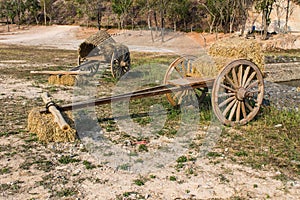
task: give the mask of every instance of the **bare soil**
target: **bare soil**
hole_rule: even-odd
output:
[[[45,76],[40,78],[26,75],[30,70],[37,70],[46,69],[50,66],[54,68],[63,67],[68,69],[76,65],[76,51],[79,44],[90,34],[97,30],[72,26],[50,26],[46,27],[28,27],[24,30],[13,29],[12,33],[0,32],[0,53],[2,47],[17,47],[13,45],[27,45],[31,47],[45,49],[40,53],[45,55],[48,49],[65,49],[72,50],[68,55],[73,53],[74,57],[51,57],[42,62],[34,63],[21,53],[19,57],[9,58],[5,56],[0,61],[0,72],[7,72],[0,75],[0,86],[1,90],[0,99],[1,106],[0,139],[0,199],[112,199],[149,199],[153,200],[162,199],[294,199],[300,199],[300,180],[291,178],[280,180],[281,172],[270,168],[255,169],[230,160],[225,154],[218,158],[210,157],[203,157],[193,161],[187,161],[179,171],[176,167],[176,160],[161,170],[146,174],[139,174],[113,169],[99,162],[84,146],[81,142],[73,143],[60,143],[42,144],[38,142],[36,136],[26,131],[26,115],[33,107],[42,105],[39,95],[44,91],[48,91],[56,99],[65,102],[70,102],[74,91],[72,87],[51,86],[45,80]],[[153,45],[150,33],[145,31],[114,32],[114,39],[127,45],[133,50],[138,51],[171,52],[171,54],[184,54],[202,50],[206,47],[203,39],[199,34],[167,33],[165,39],[166,43],[161,43],[159,33],[155,33],[156,40]],[[214,36],[206,35],[206,46],[214,41]],[[56,61],[60,64],[64,62],[64,66],[57,65]]]

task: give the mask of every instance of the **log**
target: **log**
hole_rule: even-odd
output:
[[[89,71],[81,71],[77,70],[79,71],[30,71],[31,74],[42,74],[57,75],[83,75],[92,73]]]
[[[44,92],[41,96],[43,100],[46,105],[49,104],[48,110],[51,112],[54,118],[54,121],[58,124],[61,129],[61,130],[65,131],[69,131],[70,130],[70,126],[69,125],[65,120],[59,110],[57,110],[56,106],[53,104],[50,103],[53,102],[51,97],[49,97],[48,93]]]

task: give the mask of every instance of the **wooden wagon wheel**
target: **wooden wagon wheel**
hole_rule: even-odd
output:
[[[130,55],[129,51],[127,47],[121,46],[121,48],[117,48],[113,51],[111,59],[111,72],[113,77],[117,79],[121,78],[124,74],[130,70]]]
[[[192,65],[193,58],[190,59],[182,57],[178,58],[172,62],[166,72],[163,83],[167,85],[169,80],[170,80],[189,77],[194,77]],[[170,93],[166,94],[167,99],[172,106],[175,106],[180,105],[184,97],[191,94],[192,91],[186,90],[184,91],[179,91],[175,93]],[[199,89],[194,89],[194,91],[199,102],[203,101],[206,95],[207,89],[208,88],[202,88],[204,89],[197,88]]]
[[[215,81],[213,86],[212,93],[212,106],[215,114],[220,121],[226,125],[243,125],[247,123],[255,117],[258,112],[263,100],[264,92],[264,87],[263,76],[260,70],[255,64],[248,60],[240,59],[232,62],[222,69]]]

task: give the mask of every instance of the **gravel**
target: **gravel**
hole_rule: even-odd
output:
[[[297,111],[299,110],[300,102],[300,95],[299,88],[281,84],[273,83],[274,82],[265,81],[265,93],[264,104],[273,106],[279,109],[285,109],[289,110],[294,109]]]

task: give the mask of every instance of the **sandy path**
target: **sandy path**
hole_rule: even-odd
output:
[[[168,53],[180,55],[198,55],[203,53],[204,49],[204,44],[201,38],[195,34],[175,33],[171,30],[165,30],[164,43],[162,41],[160,32],[153,32],[153,41],[152,39],[150,31],[128,31],[127,29],[111,36],[118,42],[127,45],[131,51],[148,52],[153,52]],[[97,31],[96,29],[89,29],[76,26],[39,26],[31,27],[26,30],[16,30],[18,32],[0,33],[0,43],[36,46],[46,48],[53,48],[64,49],[77,50],[80,43],[84,41],[85,38]],[[209,42],[211,39],[207,38]],[[208,37],[214,37],[213,35]]]
[[[8,44],[17,44],[24,45],[37,46],[47,48],[52,48],[69,49],[73,50],[77,49],[79,44],[84,40],[76,38],[76,33],[81,27],[75,26],[52,26],[42,26],[30,27],[30,29],[21,31],[2,34],[0,34],[0,42]]]

